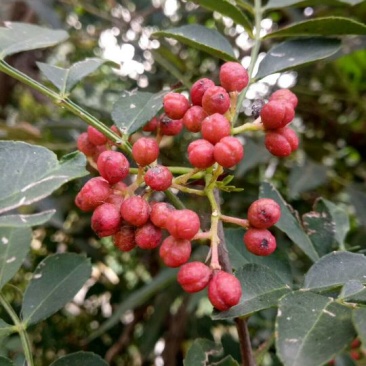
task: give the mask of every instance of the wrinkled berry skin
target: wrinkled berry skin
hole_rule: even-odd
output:
[[[215,113],[224,114],[230,107],[230,97],[226,90],[222,87],[218,86],[214,86],[207,89],[202,98],[202,107],[206,113],[210,115]]]
[[[127,177],[129,173],[129,163],[125,156],[122,153],[115,151],[108,150],[101,153],[98,158],[97,163],[98,170],[102,177],[108,181],[109,183],[114,184]]]
[[[166,266],[175,268],[181,266],[189,260],[191,253],[191,241],[183,239],[178,239],[171,236],[168,236],[162,243],[159,250],[159,254],[161,258]]]
[[[275,251],[276,247],[276,240],[274,236],[267,229],[263,229],[249,228],[244,235],[243,240],[246,247],[248,251],[258,256],[267,256],[271,254]]]
[[[187,209],[183,209],[181,210],[177,210],[173,211],[169,217],[166,222],[166,227],[169,233],[174,237],[178,239],[184,239],[191,240],[198,232],[200,228],[200,221],[198,215],[194,211]]]
[[[107,200],[111,192],[111,189],[109,184],[106,180],[101,177],[95,177],[86,182],[85,184],[77,195],[75,199],[75,203],[77,207],[78,207],[83,211],[88,212],[93,210]]]
[[[184,290],[189,293],[193,293],[198,292],[204,289],[208,284],[211,278],[212,270],[202,262],[195,261],[188,263],[182,265],[177,275],[177,280]]]
[[[265,145],[267,149],[272,155],[280,157],[285,157],[290,155],[294,151],[298,148],[299,142],[298,138],[294,130],[293,130],[288,127],[284,127],[284,128],[266,132],[265,141]]]
[[[248,219],[251,226],[260,229],[266,229],[272,226],[278,222],[280,218],[281,214],[281,210],[279,204],[273,200],[268,198],[262,198],[253,202],[250,206],[248,210]]]
[[[194,105],[202,106],[202,98],[207,89],[216,85],[215,84],[211,79],[205,78],[203,78],[198,80],[192,85],[190,92],[190,95],[193,106]]]
[[[159,154],[159,146],[157,142],[154,138],[141,137],[133,144],[132,151],[132,155],[137,164],[143,167],[148,165],[154,162],[158,158]]]
[[[106,144],[108,140],[106,136],[92,126],[88,126],[87,131],[88,137],[90,142],[91,142],[95,145],[101,145]]]
[[[238,304],[240,300],[242,293],[241,285],[239,280],[233,275],[220,270],[213,274],[208,286],[208,297],[213,306],[218,310],[223,311],[227,310],[233,306]]]
[[[91,226],[95,233],[100,237],[105,237],[113,235],[118,232],[121,225],[121,216],[114,204],[104,203],[95,209],[91,218]]]
[[[171,136],[175,136],[179,134],[182,131],[183,127],[183,123],[182,119],[177,119],[175,120],[170,118],[166,115],[162,115],[160,119],[159,126],[160,132],[162,135]]]
[[[217,143],[224,137],[229,136],[231,132],[231,128],[230,123],[222,114],[216,113],[205,118],[202,122],[201,132],[204,139],[215,145]]]
[[[153,249],[157,247],[160,243],[162,239],[162,230],[156,226],[152,223],[148,221],[145,225],[138,227],[135,234],[135,241],[137,245],[138,246],[142,249]]]
[[[215,145],[214,150],[214,157],[215,161],[224,167],[229,168],[233,167],[239,163],[242,159],[244,155],[244,150],[243,146],[240,141],[236,137],[228,136],[223,138]]]
[[[150,213],[150,206],[146,200],[139,196],[133,196],[124,200],[121,205],[121,215],[124,220],[130,224],[138,227],[144,225],[148,221]]]
[[[215,163],[214,154],[214,147],[211,143],[206,140],[202,139],[198,139],[190,143],[187,149],[188,153],[188,159],[193,166],[201,169],[205,169],[211,166]]]
[[[248,84],[249,80],[249,76],[247,71],[240,63],[234,62],[226,62],[221,66],[219,74],[220,81],[221,85],[226,91],[231,92],[235,91],[239,92],[243,90]]]
[[[156,165],[148,170],[145,175],[144,178],[145,183],[152,189],[156,191],[164,191],[168,189],[171,185],[172,184],[173,176],[169,169],[167,167],[160,165]]]
[[[208,116],[201,106],[199,106],[195,105],[188,109],[183,118],[183,123],[187,130],[191,132],[200,132],[203,119],[207,117]]]
[[[151,205],[150,221],[154,222],[152,223],[158,227],[165,229],[166,227],[166,222],[169,218],[171,213],[175,210],[174,206],[165,202],[156,202]]]
[[[295,115],[294,107],[290,103],[279,101],[271,101],[264,105],[262,109],[260,114],[263,125],[265,129],[270,130],[282,128],[284,127],[292,121]]]
[[[115,246],[120,250],[124,252],[128,252],[135,248],[136,247],[135,236],[135,228],[132,226],[125,224],[127,225],[122,225],[119,231],[113,235],[112,239]]]
[[[184,95],[177,93],[172,92],[167,94],[166,94],[163,99],[163,103],[165,114],[170,118],[174,120],[182,119],[184,115],[189,108],[190,104],[188,100]]]
[[[96,153],[96,145],[92,143],[89,139],[87,132],[84,132],[80,134],[77,140],[77,146],[78,150],[85,154],[86,156],[91,157]]]
[[[290,103],[293,107],[294,108],[296,108],[298,103],[298,99],[296,95],[288,89],[280,89],[271,94],[269,101],[282,101]]]

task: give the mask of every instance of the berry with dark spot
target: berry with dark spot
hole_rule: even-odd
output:
[[[207,89],[216,85],[215,84],[211,79],[205,78],[203,78],[198,80],[192,85],[190,92],[190,95],[193,106],[194,105],[202,106],[202,98]]]
[[[218,86],[212,86],[206,90],[202,98],[202,107],[206,113],[210,115],[215,113],[224,114],[230,107],[230,97],[226,90],[222,87]]]
[[[276,247],[276,240],[274,236],[267,229],[263,229],[249,228],[244,235],[243,240],[246,247],[248,251],[256,255],[261,256],[267,256],[271,254],[275,251]]]
[[[109,183],[114,184],[126,178],[129,173],[129,163],[125,156],[121,153],[116,151],[107,150],[102,152],[99,156],[97,160],[97,164],[98,170],[102,177],[106,179]]]
[[[266,229],[273,225],[277,223],[280,218],[281,214],[281,210],[279,204],[273,200],[268,198],[262,198],[253,202],[250,206],[248,210],[248,218],[250,226],[254,227],[258,229]]]
[[[147,185],[152,189],[156,191],[164,191],[168,189],[171,185],[172,184],[173,176],[169,169],[167,167],[160,165],[156,165],[149,169],[146,173],[144,177],[144,180],[146,184]]]

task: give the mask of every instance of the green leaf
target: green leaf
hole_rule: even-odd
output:
[[[290,173],[288,181],[289,191],[289,198],[297,198],[300,193],[308,191],[317,187],[323,184],[328,180],[327,173],[327,169],[322,165],[310,160],[311,159],[306,159],[303,164],[294,166]]]
[[[240,366],[238,362],[230,355],[228,356],[227,356],[223,359],[220,361],[216,362],[210,365],[213,366]]]
[[[0,60],[8,56],[19,52],[31,50],[53,46],[67,39],[69,34],[63,30],[54,30],[41,27],[36,25],[17,22],[6,22],[6,27],[0,27]]]
[[[352,205],[354,206],[356,213],[356,217],[360,225],[365,226],[366,226],[366,192],[363,191],[364,186],[362,185],[358,185],[352,184],[347,187],[347,191],[350,196],[350,200]]]
[[[26,227],[20,228],[2,227],[0,230],[0,289],[14,276],[22,264],[29,251],[32,238],[32,232],[30,228]]]
[[[163,98],[167,91],[163,91],[155,94],[147,92],[142,92],[138,91],[132,92],[125,91],[114,105],[112,113],[112,118],[115,124],[120,128],[122,132],[129,135],[135,132],[155,116],[162,107]]]
[[[319,4],[319,0],[269,0],[265,7],[264,6],[264,10],[268,10],[282,8],[292,6],[297,6],[301,7],[306,6],[317,5]],[[355,5],[360,3],[365,0],[322,0],[322,5],[329,5],[334,6],[338,5],[338,6],[347,4],[348,5]]]
[[[24,294],[22,309],[23,321],[28,326],[36,323],[48,317],[56,312],[72,299],[89,278],[91,274],[91,265],[89,259],[74,253],[63,253],[49,256],[38,265],[28,286]]]
[[[293,278],[288,258],[286,253],[277,248],[275,252],[269,256],[257,256],[249,252],[243,242],[244,229],[225,229],[225,238],[230,260],[233,267],[237,270],[248,263],[254,263],[268,267],[275,271],[277,276],[281,278],[287,284],[291,285],[293,281]]]
[[[0,339],[9,335],[15,332],[14,326],[11,325],[5,322],[1,319],[0,320]],[[0,365],[2,365],[1,363],[0,361]],[[1,358],[0,360],[1,362]]]
[[[4,357],[0,356],[0,365],[3,366],[14,366],[14,363],[10,360]]]
[[[366,303],[366,286],[363,285],[361,281],[357,280],[350,280],[344,285],[341,292],[339,296],[339,298],[347,302],[358,303]]]
[[[330,360],[353,340],[355,333],[352,323],[352,310],[337,303],[331,298],[309,292],[303,292],[297,291],[287,295],[280,300],[280,304],[276,321],[276,344],[277,354],[280,358],[285,366],[310,366],[321,365]]]
[[[354,310],[353,315],[353,323],[356,329],[358,335],[362,343],[363,347],[366,347],[366,309],[365,307],[361,307],[359,308]]]
[[[334,365],[337,366],[357,366],[355,362],[350,356],[349,354],[341,354],[335,358],[335,362]]]
[[[305,276],[304,285],[304,289],[321,290],[326,290],[342,286],[347,282],[351,280],[357,280],[363,283],[366,283],[366,258],[364,255],[347,252],[334,252],[323,257],[314,264],[309,270]]]
[[[232,19],[236,23],[242,25],[251,37],[254,38],[252,31],[253,27],[251,23],[247,17],[238,7],[234,5],[230,2],[226,0],[214,0],[216,1],[208,0],[193,0],[193,2],[199,5],[212,11],[215,11],[223,15]]]
[[[265,76],[292,68],[310,63],[315,61],[324,59],[334,54],[341,49],[341,41],[337,39],[323,38],[317,37],[319,38],[312,38],[292,40],[286,41],[275,46],[268,52],[259,65],[258,73],[254,76],[257,80]]]
[[[239,304],[226,311],[216,313],[213,317],[213,319],[224,319],[245,316],[249,315],[261,310],[277,306],[278,300],[285,294],[291,290],[289,286],[277,275],[275,271],[264,265],[252,264],[247,264],[235,272],[235,275],[242,284],[243,294]]]
[[[41,146],[36,146],[21,142],[3,141],[0,144],[0,170],[2,173],[0,182],[2,188],[0,192],[0,214],[17,207],[35,202],[49,195],[63,184],[72,179],[89,174],[85,168],[86,160],[84,154],[77,152],[68,155],[59,161],[53,152]]]
[[[209,356],[220,355],[222,352],[222,346],[217,344],[211,340],[205,339],[195,339],[188,351],[186,357],[183,362],[184,366],[209,366]]]
[[[104,366],[108,366],[108,363],[104,360],[98,355],[91,352],[85,352],[81,351],[76,353],[70,354],[59,359],[53,362],[50,366]]]
[[[107,321],[102,324],[96,331],[89,336],[87,340],[90,341],[98,337],[104,333],[109,329],[115,325],[120,322],[121,316],[127,311],[129,311],[143,304],[159,292],[164,290],[170,284],[176,282],[177,269],[168,268],[162,271],[147,284],[138,290],[133,292],[130,296],[125,299],[122,303],[115,307],[113,314],[109,317]]]
[[[280,205],[281,209],[281,217],[279,221],[276,225],[279,229],[286,233],[289,238],[299,247],[300,247],[307,256],[315,262],[319,257],[311,241],[304,231],[304,230],[297,216],[297,214],[285,201],[278,191],[269,183],[265,182],[260,185],[260,197],[264,197],[273,199]]]
[[[186,25],[179,27],[153,33],[154,36],[172,38],[177,40],[184,44],[202,51],[206,52],[214,57],[229,61],[237,61],[233,50],[227,39],[216,30],[207,28],[201,25],[193,24],[191,25]]]
[[[264,39],[279,37],[288,37],[311,36],[328,36],[351,35],[362,35],[366,34],[366,26],[350,18],[338,17],[322,17],[324,18],[319,18],[307,20],[297,23],[292,23],[291,25],[271,33],[265,36]]]
[[[29,227],[43,224],[49,220],[54,214],[57,210],[49,210],[38,213],[29,215],[18,214],[14,215],[0,216],[0,227]]]
[[[63,94],[69,92],[79,81],[99,68],[103,63],[107,62],[107,60],[103,60],[99,58],[91,58],[75,63],[70,68],[66,69],[40,62],[36,62],[38,66],[41,71],[54,86]]]

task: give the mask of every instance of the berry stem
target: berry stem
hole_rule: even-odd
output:
[[[261,119],[259,116],[255,121],[251,122],[245,123],[243,125],[233,128],[232,131],[233,135],[239,134],[248,131],[255,131],[264,130],[264,127],[261,121]]]
[[[200,169],[196,168],[192,169],[186,173],[182,175],[175,178],[174,180],[174,184],[185,185],[189,179],[191,179],[196,173],[200,172]],[[168,167],[171,172],[173,173],[171,169]]]
[[[249,226],[249,221],[246,219],[241,219],[234,217],[220,214],[220,219],[224,222],[230,223],[246,228],[250,227]]]
[[[179,191],[191,194],[199,195],[200,196],[204,196],[206,195],[204,191],[190,188],[187,187],[179,184],[173,183],[171,187],[179,190]]]
[[[135,195],[134,194],[134,193],[140,186],[144,181],[144,168],[142,167],[138,167],[137,172],[137,176],[135,181],[128,187],[127,192],[127,197]]]

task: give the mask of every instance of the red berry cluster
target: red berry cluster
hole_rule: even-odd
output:
[[[265,141],[265,145],[269,152],[274,155],[280,157],[288,156],[298,148],[299,142],[296,132],[287,126],[291,123],[295,115],[295,109],[298,103],[296,95],[287,89],[279,89],[270,96],[268,103],[264,105],[260,113],[261,120],[266,132]]]
[[[165,191],[172,187],[188,193],[208,195],[206,190],[191,189],[185,185],[195,174],[210,175],[210,188],[212,194],[217,179],[225,168],[232,168],[240,162],[244,155],[243,145],[234,135],[242,130],[234,128],[231,121],[236,108],[237,95],[248,85],[248,73],[238,62],[227,62],[220,67],[220,86],[207,78],[203,78],[194,83],[190,91],[190,100],[182,94],[174,92],[167,93],[163,100],[163,114],[154,118],[143,127],[143,133],[138,133],[130,150],[131,160],[116,150],[116,146],[95,128],[89,127],[87,132],[80,135],[77,147],[92,160],[100,175],[89,180],[76,196],[75,203],[83,211],[92,212],[91,227],[99,237],[111,236],[115,246],[122,251],[130,251],[134,248],[153,249],[158,247],[161,260],[169,267],[180,267],[177,280],[186,292],[197,292],[207,287],[209,299],[215,308],[222,311],[238,304],[242,293],[241,284],[235,276],[222,270],[218,260],[217,247],[218,243],[217,225],[212,225],[210,231],[204,232],[200,231],[201,224],[198,215],[190,209],[177,209],[167,202],[153,202],[153,191]],[[216,214],[219,220],[237,224],[247,229],[243,239],[248,251],[263,256],[271,254],[276,248],[276,239],[267,229],[280,219],[280,206],[272,199],[259,199],[249,207],[247,220]],[[261,119],[266,132],[266,146],[276,156],[285,156],[296,147],[287,124],[293,119],[297,97],[288,90],[281,90],[272,94],[269,102],[261,109]],[[164,135],[173,137],[184,129],[201,135],[187,146],[187,157],[193,168],[188,168],[189,172],[173,178],[172,169],[162,164],[160,157],[160,143]],[[192,240],[211,239],[211,264],[207,265],[198,261],[189,262],[192,249]],[[135,173],[135,179],[128,185],[125,179]],[[134,162],[136,168],[130,167],[130,162]],[[116,133],[121,134],[116,128],[112,127]]]

